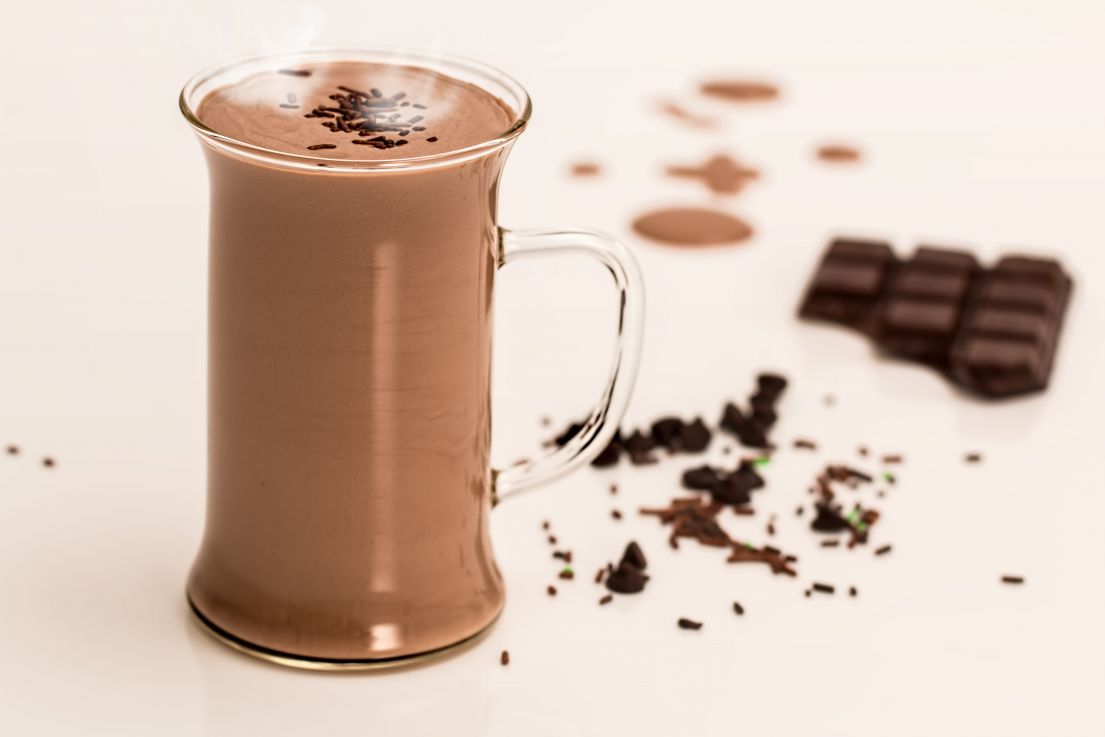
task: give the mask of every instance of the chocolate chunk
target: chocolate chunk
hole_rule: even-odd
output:
[[[744,615],[745,611],[742,605],[738,602],[734,601],[733,604],[733,608],[734,612],[738,615]]]
[[[632,455],[645,454],[653,450],[657,445],[650,435],[646,435],[640,432],[640,430],[636,430],[623,443],[624,448]]]
[[[705,465],[700,467],[689,469],[682,474],[682,484],[685,488],[693,490],[710,491],[714,489],[722,480],[723,476],[720,470],[708,465]]]
[[[703,625],[701,622],[696,621],[685,618],[680,618],[677,623],[680,629],[697,631],[701,629]]]
[[[777,398],[785,389],[788,383],[786,378],[779,374],[767,372],[769,373],[762,373],[757,376],[757,382],[758,390],[761,395]]]
[[[551,597],[555,596],[557,594],[557,590],[554,586],[550,585],[548,586],[547,587],[547,595]]]
[[[569,427],[556,437],[554,441],[557,446],[563,446],[582,431],[583,427],[583,423],[572,423]]]
[[[695,419],[692,423],[685,425],[682,429],[682,444],[681,448],[685,452],[695,453],[704,451],[709,445],[711,438],[711,433],[704,423],[701,417]]]
[[[730,475],[738,479],[739,483],[750,491],[765,487],[765,481],[758,473],[754,462],[745,459],[740,462],[738,468]]]
[[[597,467],[608,467],[617,464],[621,452],[619,444],[616,440],[612,440],[591,462],[591,465]]]
[[[643,590],[649,577],[635,566],[623,562],[606,576],[604,584],[608,589],[616,593],[629,594],[637,593]]]
[[[628,564],[633,566],[640,570],[647,568],[647,561],[642,550],[635,541],[631,541],[627,546],[623,554],[620,565]]]
[[[820,532],[832,533],[850,529],[851,525],[847,518],[842,514],[838,508],[826,503],[818,503],[816,506],[816,515],[815,519],[811,521],[811,529]]]
[[[734,473],[724,477],[710,490],[712,498],[717,502],[734,506],[746,505],[751,501],[750,488],[742,478]]]
[[[682,437],[684,426],[683,421],[677,418],[669,417],[658,420],[652,424],[651,429],[652,438],[658,446],[678,450],[682,444]]]

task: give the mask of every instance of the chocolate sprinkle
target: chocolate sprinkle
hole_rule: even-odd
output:
[[[793,445],[794,449],[803,449],[816,451],[818,446],[814,441],[802,438],[794,440]]]
[[[56,464],[55,460],[51,457],[47,456],[42,459],[42,465],[47,468],[53,468]]]
[[[891,552],[892,546],[888,544],[880,547],[875,550],[874,553],[877,556],[881,556]]]
[[[970,463],[978,463],[982,461],[982,454],[977,452],[972,452],[965,455],[965,462]]]
[[[1025,580],[1023,576],[1017,575],[1003,575],[1001,578],[1001,582],[1007,584],[1011,584],[1016,585],[1023,584]]]
[[[308,146],[306,148],[313,151],[316,150],[335,149],[338,147],[334,144],[327,144],[316,144]]]
[[[613,599],[613,595],[607,594],[600,598],[598,602],[600,606],[608,605]]]
[[[616,509],[612,509],[611,514],[612,518],[616,520],[622,520],[622,513]]]
[[[703,625],[701,622],[696,621],[686,618],[680,618],[677,623],[680,629],[696,631],[701,629]]]
[[[548,586],[547,587],[547,595],[551,597],[555,596],[557,594],[557,590],[554,586],[550,585]]]
[[[822,583],[816,582],[812,584],[812,590],[817,592],[831,594],[835,593],[835,587],[831,585]]]
[[[510,662],[510,656],[508,651],[504,649],[501,653],[500,658],[500,662],[502,666],[507,666]]]
[[[733,604],[733,608],[734,612],[738,615],[744,615],[745,611],[742,605],[738,602],[734,601]]]

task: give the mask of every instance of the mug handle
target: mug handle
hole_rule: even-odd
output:
[[[492,469],[492,505],[515,493],[556,479],[595,458],[614,437],[628,404],[638,368],[642,338],[644,303],[644,287],[637,261],[623,244],[602,232],[583,229],[531,229],[514,231],[500,228],[498,268],[524,258],[551,255],[587,255],[599,261],[612,274],[619,299],[618,328],[611,374],[596,406],[578,433],[565,444],[540,458],[505,469]]]

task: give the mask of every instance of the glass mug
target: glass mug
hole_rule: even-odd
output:
[[[208,369],[208,489],[205,534],[186,589],[198,622],[227,645],[270,661],[317,669],[356,669],[401,664],[447,650],[486,631],[502,610],[505,592],[488,537],[488,513],[498,501],[517,491],[553,480],[593,459],[612,439],[626,406],[637,369],[642,329],[643,289],[637,265],[622,243],[591,230],[505,230],[496,225],[497,186],[506,156],[531,114],[529,96],[517,82],[484,64],[434,55],[378,50],[300,52],[238,61],[201,72],[183,88],[180,109],[203,143],[211,185]],[[258,72],[339,60],[420,67],[488,91],[514,111],[513,124],[489,141],[417,158],[355,161],[277,152],[229,137],[205,125],[196,112],[205,95]],[[610,379],[580,433],[545,457],[505,469],[490,468],[490,376],[492,287],[496,269],[520,259],[555,254],[593,256],[611,273],[618,296],[618,333]]]

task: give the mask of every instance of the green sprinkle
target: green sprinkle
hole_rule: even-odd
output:
[[[757,458],[753,461],[754,465],[758,467],[762,467],[768,465],[770,462],[770,457],[762,456]]]
[[[571,566],[565,566],[560,573],[570,575],[574,575],[574,572]]]
[[[893,474],[888,471],[884,471],[882,475],[885,481],[892,484],[895,483],[895,478]]]
[[[749,549],[750,550],[755,550],[755,547],[750,543],[745,542],[747,543],[744,543],[745,548]]]
[[[859,512],[858,508],[854,508],[847,516],[847,520],[854,525],[858,522]]]
[[[861,521],[856,526],[857,531],[861,532],[865,532],[868,528],[868,524]]]

